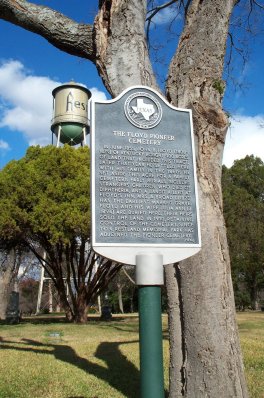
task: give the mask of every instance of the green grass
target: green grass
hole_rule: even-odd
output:
[[[243,353],[248,387],[251,398],[264,398],[264,312],[260,313],[249,312],[251,313],[244,312],[246,313],[239,313],[237,316],[241,345]]]
[[[0,398],[111,398],[139,398],[139,358],[138,317],[125,317],[115,318],[110,322],[101,322],[92,317],[88,325],[76,325],[64,323],[61,319],[54,318],[48,321],[39,317],[38,323],[24,322],[18,325],[0,325]],[[243,351],[247,379],[251,398],[264,398],[264,313],[239,313],[238,320],[241,343]],[[165,384],[168,389],[168,355],[167,324],[164,316],[164,337]]]
[[[118,398],[122,397],[137,398],[139,389],[139,358],[138,317],[126,317],[121,320],[115,319],[111,322],[101,322],[92,318],[88,325],[76,325],[53,321],[48,324],[44,321],[39,324],[26,323],[10,326],[0,325],[0,348],[2,348],[0,356],[0,398],[68,398],[72,397],[99,398]],[[164,340],[164,351],[168,353],[168,342]]]

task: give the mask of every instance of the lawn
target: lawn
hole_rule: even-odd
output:
[[[68,398],[72,397],[99,398],[119,398],[124,397],[137,398],[139,387],[139,368],[138,317],[128,317],[123,319],[115,318],[110,322],[103,322],[93,319],[86,325],[76,325],[59,322],[25,323],[15,326],[0,326],[0,347],[2,348],[0,358],[0,398]]]
[[[239,313],[237,316],[241,344],[244,358],[244,362],[249,392],[251,398],[264,398],[264,312],[258,313],[260,312],[247,312],[243,313]]]
[[[0,373],[0,398],[115,398],[138,398],[139,382],[139,368],[138,317],[132,317],[115,318],[110,322],[101,322],[93,317],[87,325],[78,325],[66,324],[60,319],[53,319],[48,322],[40,318],[34,322],[24,322],[18,325],[0,325],[0,346],[1,350]],[[264,398],[264,313],[243,313],[238,315],[238,321],[242,346],[244,354],[247,379],[249,384],[251,398]],[[164,363],[168,365],[168,346],[166,317],[164,317]],[[165,384],[168,389],[168,369],[165,365]]]

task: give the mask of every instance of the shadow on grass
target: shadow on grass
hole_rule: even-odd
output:
[[[48,314],[49,315],[42,315],[24,316],[20,319],[19,323],[15,324],[23,324],[27,323],[32,324],[44,324],[59,323],[63,323],[72,324],[72,322],[68,321],[64,315],[54,315],[52,316]],[[134,316],[125,316],[119,315],[121,316],[114,316],[110,322],[108,320],[108,323],[117,322],[121,322],[119,323],[125,322],[129,320],[133,320],[138,319]],[[98,323],[100,322],[104,323],[107,321],[102,320],[99,314],[95,316],[92,316],[88,317],[88,323],[92,323],[94,322]],[[0,319],[0,325],[10,325],[7,321],[3,320]]]
[[[40,318],[34,317],[35,318],[28,317],[20,319],[18,323],[14,324],[15,326],[27,324],[42,324],[61,323],[69,323],[64,316],[60,317],[52,317],[46,316],[48,317],[38,317]],[[0,325],[6,325],[8,326],[13,325],[4,320],[0,320]]]
[[[22,342],[16,343],[1,338],[1,349],[13,349],[18,351],[39,353],[53,355],[57,359],[77,367],[82,370],[100,379],[105,381],[128,398],[138,398],[139,394],[139,371],[122,353],[119,347],[123,344],[129,344],[134,343],[137,341],[123,342],[104,342],[99,345],[95,353],[95,357],[106,362],[107,368],[92,362],[87,359],[78,356],[74,349],[69,346],[61,344],[53,344],[47,343],[43,344],[35,340],[23,339]]]

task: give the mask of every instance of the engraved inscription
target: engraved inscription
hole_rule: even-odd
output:
[[[197,233],[195,201],[193,200],[194,192],[192,173],[192,153],[179,149],[175,145],[163,147],[162,143],[175,142],[175,137],[169,134],[117,131],[113,131],[113,135],[119,138],[119,143],[121,137],[126,138],[124,145],[103,145],[97,152],[99,159],[97,160],[99,181],[97,195],[99,214],[99,225],[97,229],[97,241],[135,240],[144,243],[154,243],[158,241],[166,243],[197,243]]]

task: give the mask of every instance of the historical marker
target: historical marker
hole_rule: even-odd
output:
[[[158,250],[163,256],[163,263],[167,264],[184,259],[198,252],[201,246],[200,237],[193,137],[191,110],[174,108],[155,91],[146,87],[138,86],[127,90],[114,100],[92,102],[91,123],[92,173],[92,244],[95,251],[104,256],[128,264],[136,264],[136,255],[141,252],[150,253]]]

